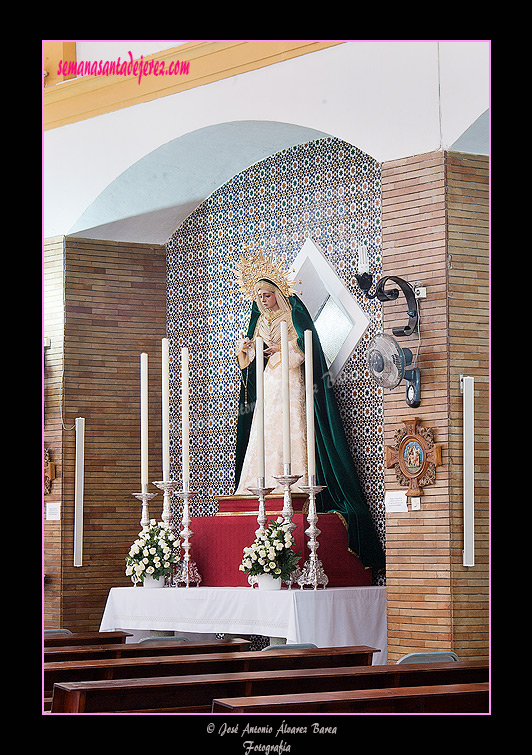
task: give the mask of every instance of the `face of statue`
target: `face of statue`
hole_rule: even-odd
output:
[[[259,289],[258,294],[261,302],[264,308],[272,311],[276,311],[280,308],[277,303],[276,297],[274,292],[263,289]]]

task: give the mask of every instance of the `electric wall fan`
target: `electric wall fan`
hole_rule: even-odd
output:
[[[366,355],[367,365],[371,376],[379,386],[394,390],[405,378],[406,386],[406,401],[409,406],[417,408],[420,404],[420,370],[411,366],[413,357],[412,351],[407,348],[402,348],[392,336],[384,334],[378,334],[370,342]]]

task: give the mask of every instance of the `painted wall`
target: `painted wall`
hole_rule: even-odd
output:
[[[358,147],[380,162],[450,146],[489,109],[489,42],[398,41],[354,41],[133,107],[46,132],[44,136],[44,237],[71,233],[80,217],[107,187],[135,163],[168,142],[209,126],[240,121],[264,121],[301,126],[329,134]],[[227,179],[244,169],[238,160],[241,145],[229,142],[223,156]],[[98,59],[103,51],[87,42],[81,49],[81,57]],[[130,42],[115,42],[115,53],[126,57]],[[484,152],[477,139],[472,151]],[[127,200],[123,216],[127,218]]]

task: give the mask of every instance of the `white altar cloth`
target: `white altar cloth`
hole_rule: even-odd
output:
[[[205,587],[148,589],[141,587],[123,587],[110,589],[99,631],[134,630],[160,630],[205,633],[251,634],[286,638],[287,643],[313,643],[320,647],[367,645],[377,648],[380,652],[374,655],[373,664],[385,664],[387,657],[386,587],[363,586],[330,588],[314,590],[300,589],[267,591],[245,587]]]

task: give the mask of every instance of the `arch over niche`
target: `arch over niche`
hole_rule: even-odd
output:
[[[185,219],[212,193],[235,175],[272,154],[309,141],[330,136],[326,133],[300,125],[269,121],[238,121],[211,125],[183,135],[161,146],[136,162],[109,184],[86,210],[70,230],[67,235],[117,241],[164,244]]]
[[[381,226],[380,221],[380,165],[371,155],[329,134],[274,153],[238,173],[213,192],[183,222],[167,242],[167,336],[170,340],[172,364],[170,379],[175,396],[179,393],[180,348],[186,345],[194,356],[193,390],[197,408],[191,433],[198,453],[191,461],[191,470],[200,491],[192,504],[193,515],[217,514],[217,497],[234,491],[234,448],[241,378],[233,345],[248,325],[250,304],[242,299],[234,282],[234,264],[241,244],[251,242],[256,249],[268,247],[287,268],[300,270],[293,278],[302,284],[300,298],[305,302],[311,295],[314,317],[320,317],[330,303],[351,310],[343,296],[349,294],[352,305],[357,304],[361,328],[332,374],[338,352],[328,354],[332,360],[329,367],[342,417],[368,503],[384,539],[382,496],[382,398],[379,387],[365,375],[364,344],[381,320],[381,304],[377,299],[366,303],[358,287],[353,285],[353,264],[360,242],[369,245],[372,270],[380,269]],[[179,404],[171,408],[172,448],[180,449]],[[181,474],[178,455],[171,463],[175,476]],[[345,341],[336,339],[332,346],[343,349]],[[334,279],[331,291],[327,270]],[[315,247],[316,255],[307,250]]]

